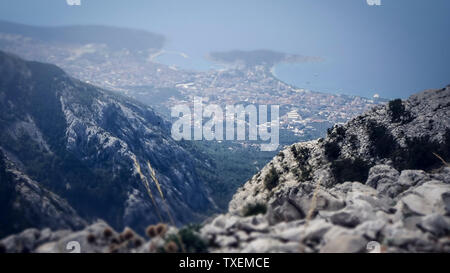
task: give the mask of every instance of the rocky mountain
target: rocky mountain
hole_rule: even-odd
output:
[[[198,179],[194,165],[195,159],[192,154],[171,138],[169,124],[153,112],[151,108],[113,93],[82,82],[70,77],[54,65],[25,61],[15,56],[0,51],[0,149],[14,168],[6,167],[6,171],[14,176],[11,183],[16,185],[6,190],[15,192],[20,204],[22,199],[38,210],[42,206],[55,206],[43,208],[45,214],[32,216],[38,218],[26,227],[39,227],[54,218],[43,219],[49,214],[56,216],[60,214],[75,215],[70,206],[87,222],[100,218],[106,220],[115,228],[130,226],[142,233],[148,224],[162,221],[169,222],[169,213],[177,224],[198,221],[217,209],[203,180]],[[59,228],[74,228],[82,226],[73,224],[79,218],[73,217],[73,222],[66,222],[62,219],[45,226]],[[16,232],[25,227],[21,226],[11,231]],[[16,220],[20,222],[20,214],[15,214]],[[45,195],[49,196],[47,201],[41,202]],[[40,199],[34,195],[41,191]]]
[[[179,230],[162,225],[147,227],[148,239],[143,239],[127,228],[121,233],[114,232],[105,222],[99,222],[79,232],[39,230],[31,229],[0,241],[1,250],[9,252],[21,251],[16,245],[27,245],[35,252],[57,252],[66,251],[67,243],[74,240],[80,243],[82,252],[164,252],[187,251],[232,252],[450,252],[450,167],[448,163],[450,156],[450,85],[440,90],[431,90],[411,96],[407,101],[395,100],[384,106],[379,106],[341,126],[330,129],[327,138],[292,145],[281,152],[265,167],[236,192],[230,204],[228,213],[211,218],[198,227],[188,226]],[[29,234],[43,234],[40,241]]]

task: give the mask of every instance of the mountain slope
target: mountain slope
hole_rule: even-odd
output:
[[[450,251],[450,197],[450,132],[450,85],[440,90],[431,90],[414,95],[405,101],[395,100],[384,106],[377,107],[343,125],[332,128],[325,139],[295,144],[284,150],[241,188],[237,191],[229,205],[229,213],[210,220],[200,232],[210,243],[212,251],[274,252],[364,252],[369,250],[394,252],[413,251]]]
[[[329,188],[337,184],[349,181],[366,181],[369,173],[370,168],[378,164],[385,164],[393,167],[400,171],[406,169],[420,169],[428,171],[443,165],[437,154],[450,162],[450,87],[439,90],[431,90],[411,96],[407,101],[395,100],[384,106],[379,106],[352,120],[343,126],[336,126],[330,129],[326,138],[308,142],[295,144],[283,151],[276,157],[259,173],[252,178],[234,197],[229,206],[230,211],[238,211],[249,202],[265,201],[272,193],[279,194],[287,192],[301,183],[321,181],[322,185]],[[278,182],[272,189],[268,189],[263,182],[272,172],[278,174]],[[259,192],[253,197],[247,197],[248,192]],[[383,190],[390,194],[391,188]]]
[[[50,190],[68,200],[81,216],[87,220],[103,217],[115,227],[130,225],[142,232],[144,227],[151,223],[161,221],[168,221],[161,198],[157,193],[156,184],[151,180],[147,161],[152,165],[165,194],[171,211],[178,224],[201,220],[209,211],[214,211],[215,207],[203,182],[198,180],[194,169],[192,156],[170,137],[170,126],[149,108],[138,103],[90,85],[81,82],[68,76],[56,66],[34,62],[26,62],[14,56],[0,52],[0,72],[3,76],[0,80],[0,147],[24,172]],[[157,206],[153,206],[134,163],[135,158],[139,163],[142,171],[149,181]]]
[[[64,200],[55,194],[45,189],[16,168],[13,163],[6,158],[0,150],[0,215],[1,219],[0,224],[0,236],[4,236],[13,232],[31,227],[38,228],[65,229],[71,229],[75,230],[80,229],[86,225],[86,222],[80,218],[73,208]]]

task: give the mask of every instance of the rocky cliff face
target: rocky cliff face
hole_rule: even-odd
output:
[[[357,181],[368,185],[380,191],[391,199],[406,190],[395,183],[372,181],[368,180],[371,168],[377,165],[384,164],[401,171],[408,169],[417,169],[428,171],[441,167],[443,163],[440,157],[448,159],[450,155],[450,87],[439,90],[432,90],[414,95],[404,102],[397,100],[391,102],[385,106],[379,106],[341,126],[329,129],[327,138],[308,142],[294,144],[283,151],[240,189],[234,196],[229,206],[230,213],[240,213],[246,206],[261,202],[268,204],[271,211],[276,211],[283,206],[290,207],[287,201],[289,196],[302,194],[302,188],[314,187],[319,183],[322,188],[328,189],[348,181]],[[286,220],[287,215],[282,212],[278,220]],[[306,215],[308,209],[303,209],[302,213]]]
[[[89,221],[99,218],[107,220],[113,227],[120,228],[126,225],[131,226],[142,233],[148,224],[163,221],[170,221],[156,183],[150,178],[150,164],[163,191],[170,211],[177,224],[186,223],[203,219],[207,213],[216,209],[207,188],[197,177],[193,163],[194,157],[171,138],[169,125],[148,107],[115,94],[81,82],[68,76],[60,69],[52,65],[25,61],[0,51],[0,149],[17,167],[22,174],[31,178],[29,184],[36,184],[33,180],[68,201],[73,208],[85,219]],[[154,204],[149,195],[149,190],[153,192]],[[142,177],[138,172],[138,168],[142,173]],[[59,228],[67,227],[62,224]]]

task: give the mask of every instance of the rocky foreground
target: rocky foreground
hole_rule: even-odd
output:
[[[144,238],[128,228],[119,234],[103,222],[98,222],[80,231],[75,232],[68,230],[57,231],[29,229],[0,241],[0,251],[15,252],[155,252],[337,252],[450,252],[450,167],[447,163],[450,155],[450,86],[444,89],[427,91],[413,96],[404,102],[397,100],[376,108],[342,126],[331,128],[326,138],[304,143],[294,144],[283,151],[241,188],[237,192],[230,203],[228,213],[213,217],[199,226],[189,226],[179,229],[162,224],[148,227]]]

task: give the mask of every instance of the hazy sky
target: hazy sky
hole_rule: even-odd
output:
[[[404,97],[427,88],[440,88],[450,83],[450,0],[381,0],[382,6],[368,6],[365,0],[275,0],[271,1],[255,0],[226,0],[220,1],[208,0],[200,1],[194,0],[160,1],[138,0],[81,0],[82,5],[78,7],[67,5],[65,0],[0,0],[0,19],[36,25],[104,24],[144,29],[166,35],[168,48],[185,52],[195,57],[201,57],[211,51],[235,49],[270,49],[290,53],[321,57],[325,59],[323,63],[279,67],[276,71],[281,78],[302,87],[309,87],[318,91],[339,92],[369,96],[376,92],[385,97]]]

